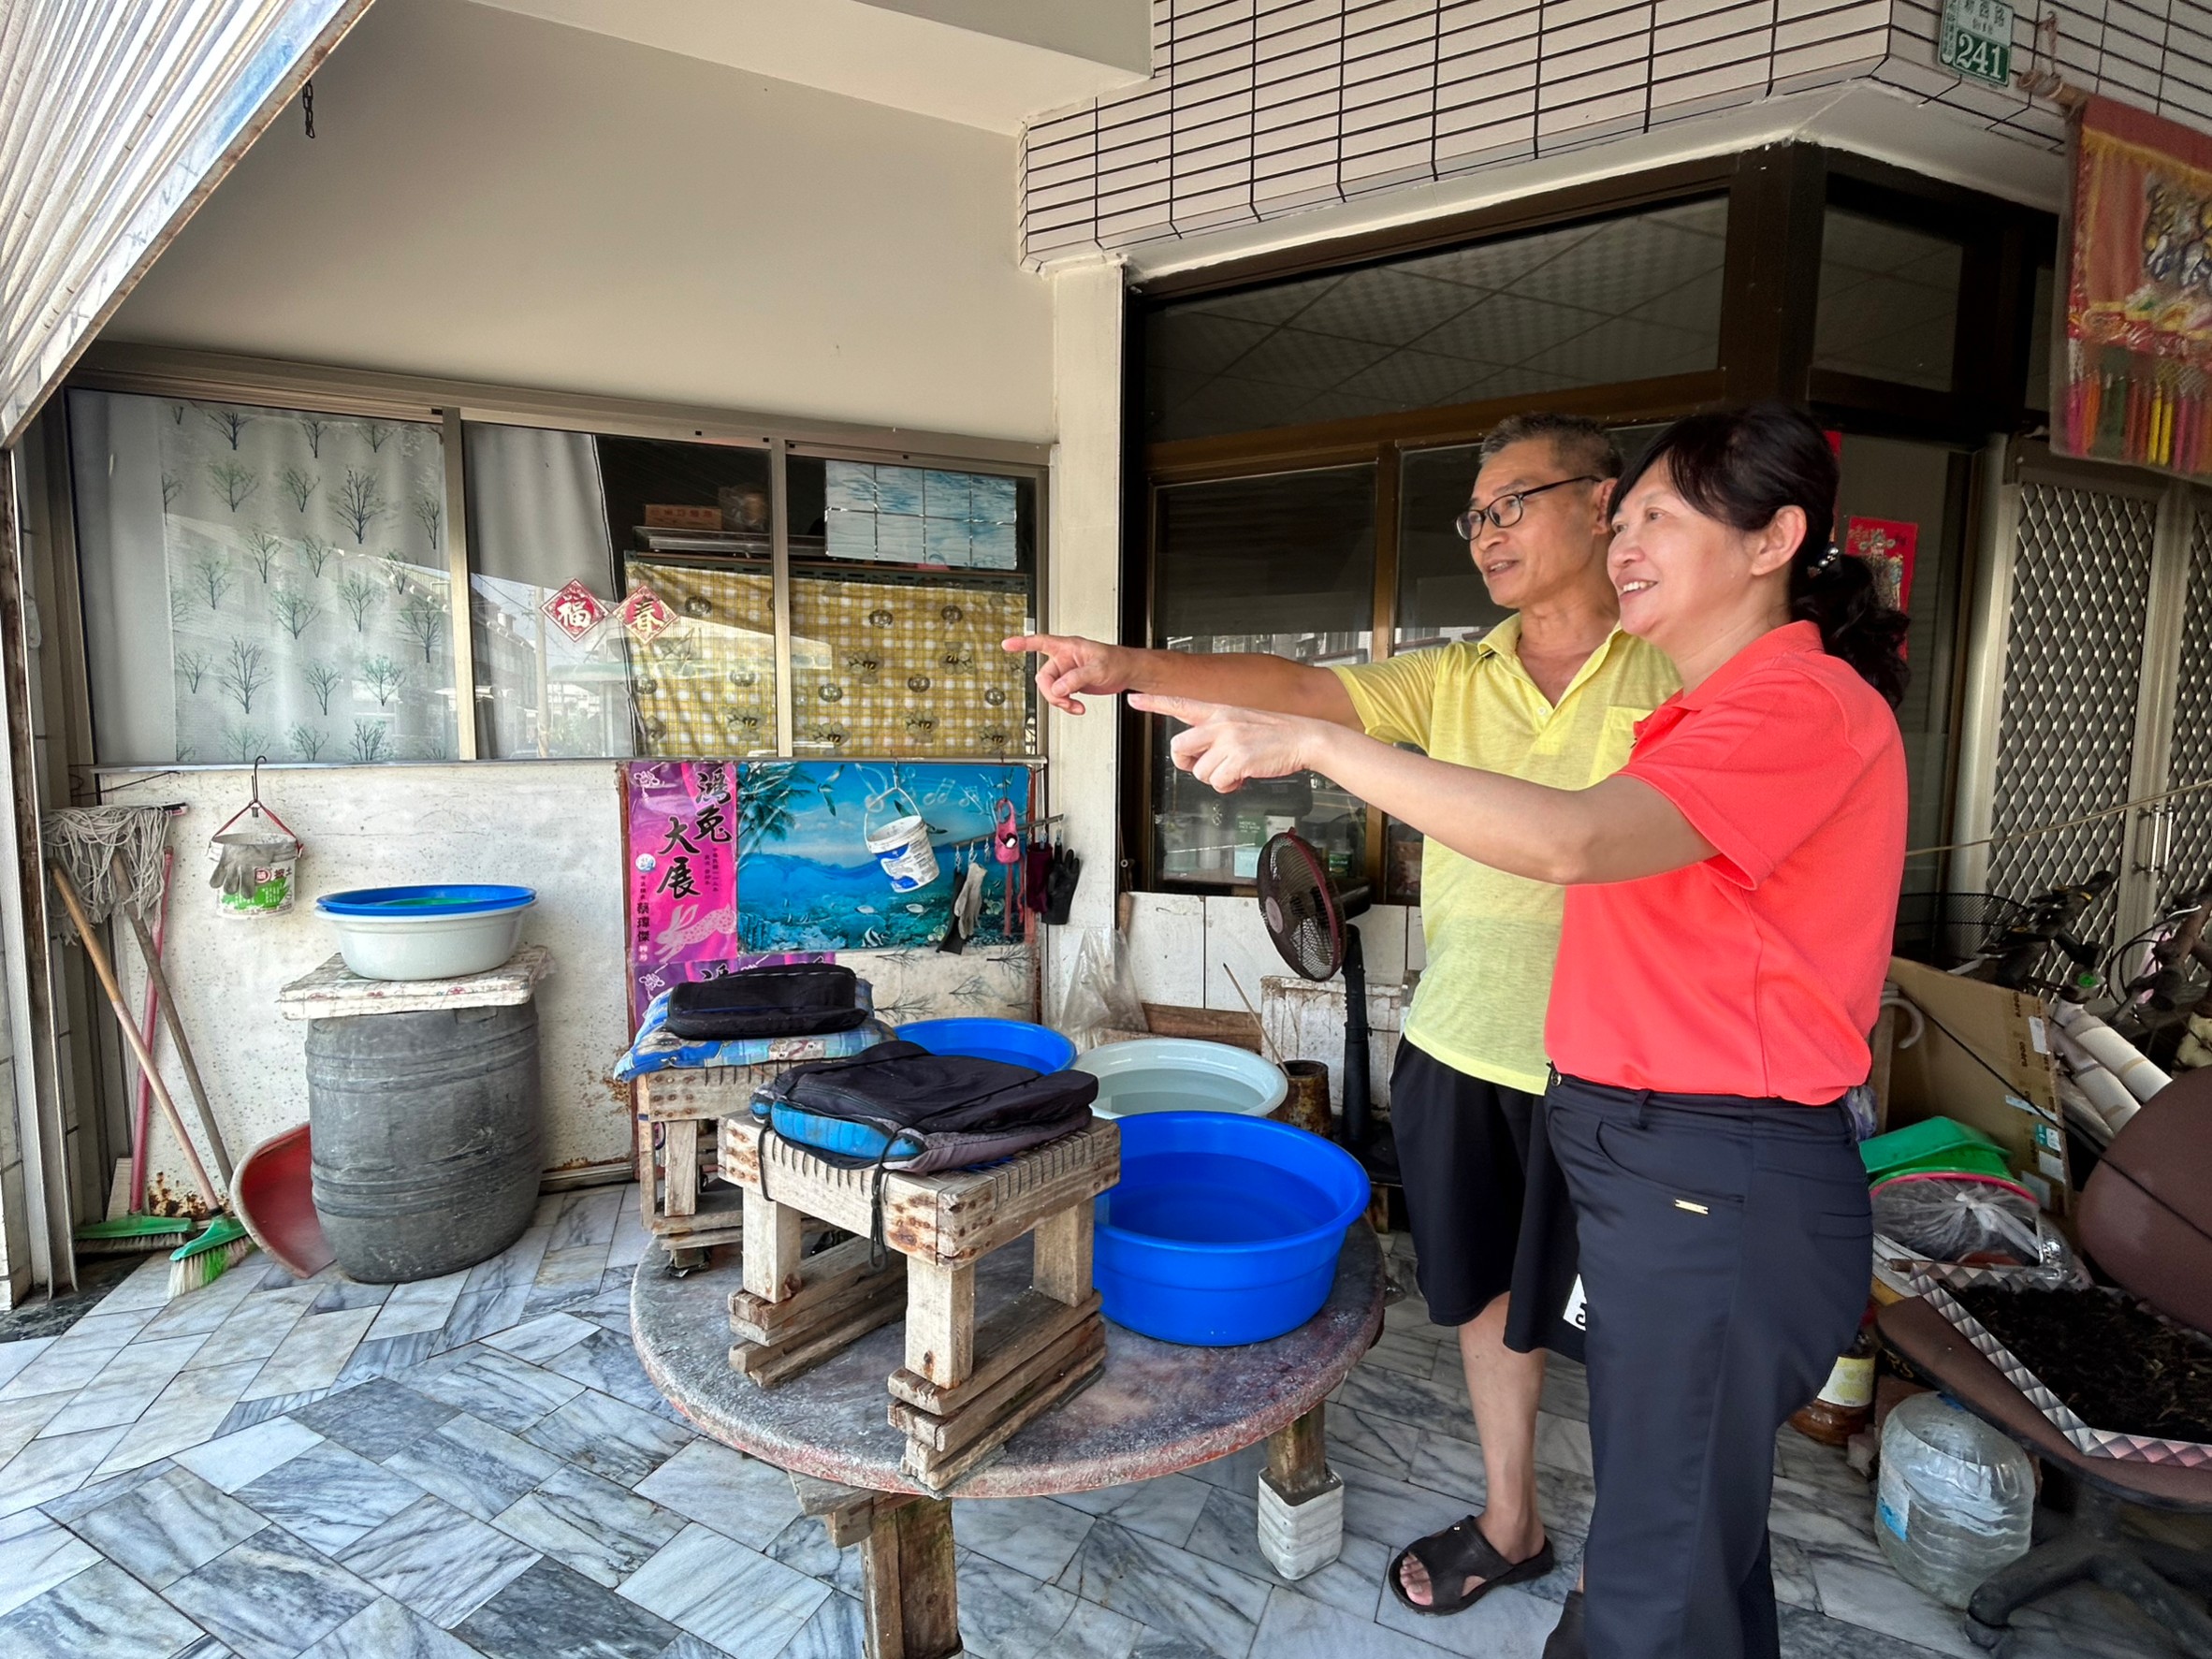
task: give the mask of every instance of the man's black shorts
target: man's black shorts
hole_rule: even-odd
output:
[[[1544,1346],[1579,1360],[1582,1332],[1564,1320],[1577,1280],[1574,1220],[1563,1180],[1549,1157],[1537,1157],[1538,1179],[1547,1188],[1531,1206],[1527,1187],[1532,1135],[1538,1133],[1539,1097],[1463,1073],[1403,1041],[1392,1073],[1390,1113],[1418,1260],[1418,1278],[1433,1323],[1452,1327],[1471,1321],[1500,1294],[1515,1293],[1512,1346]],[[1523,1209],[1529,1209],[1533,1236],[1523,1244]]]

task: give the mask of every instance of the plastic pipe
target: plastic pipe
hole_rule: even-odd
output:
[[[2065,1030],[2054,1032],[2055,1045],[2073,1074],[2072,1081],[2100,1117],[2115,1130],[2139,1109],[2139,1102],[2117,1077]]]

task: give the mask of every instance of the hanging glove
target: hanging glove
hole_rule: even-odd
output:
[[[1082,860],[1072,850],[1061,849],[1055,852],[1045,884],[1043,921],[1050,925],[1066,925],[1070,920],[1072,900],[1080,879]]]

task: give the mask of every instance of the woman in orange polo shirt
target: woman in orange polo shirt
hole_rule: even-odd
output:
[[[1766,1532],[1776,1431],[1818,1389],[1855,1328],[1868,1292],[1871,1222],[1845,1093],[1866,1079],[1902,864],[1907,777],[1893,707],[1904,686],[1903,616],[1879,605],[1869,569],[1829,544],[1836,461],[1821,429],[1802,413],[1776,405],[1691,417],[1667,429],[1622,481],[1608,563],[1625,627],[1673,658],[1685,688],[1640,725],[1630,763],[1591,789],[1566,792],[1433,762],[1317,722],[1142,697],[1135,704],[1195,722],[1173,742],[1176,764],[1226,793],[1248,779],[1314,769],[1472,859],[1569,888],[1546,1036],[1554,1071],[1543,1121],[1576,1208],[1584,1290],[1596,1502],[1584,1565],[1588,1594],[1571,1598],[1547,1659],[1771,1659],[1780,1652]]]

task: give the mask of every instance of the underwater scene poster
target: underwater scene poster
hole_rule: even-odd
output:
[[[1011,935],[1005,926],[1008,868],[992,858],[991,832],[1010,807],[1017,823],[1026,823],[1031,779],[1027,768],[999,763],[751,762],[743,764],[738,788],[735,949],[753,953],[933,947],[947,933],[953,899],[968,865],[980,861],[984,878],[975,945],[1004,944],[1023,937],[1018,908]],[[922,818],[938,864],[932,881],[900,892],[867,846],[866,835],[914,814]]]

